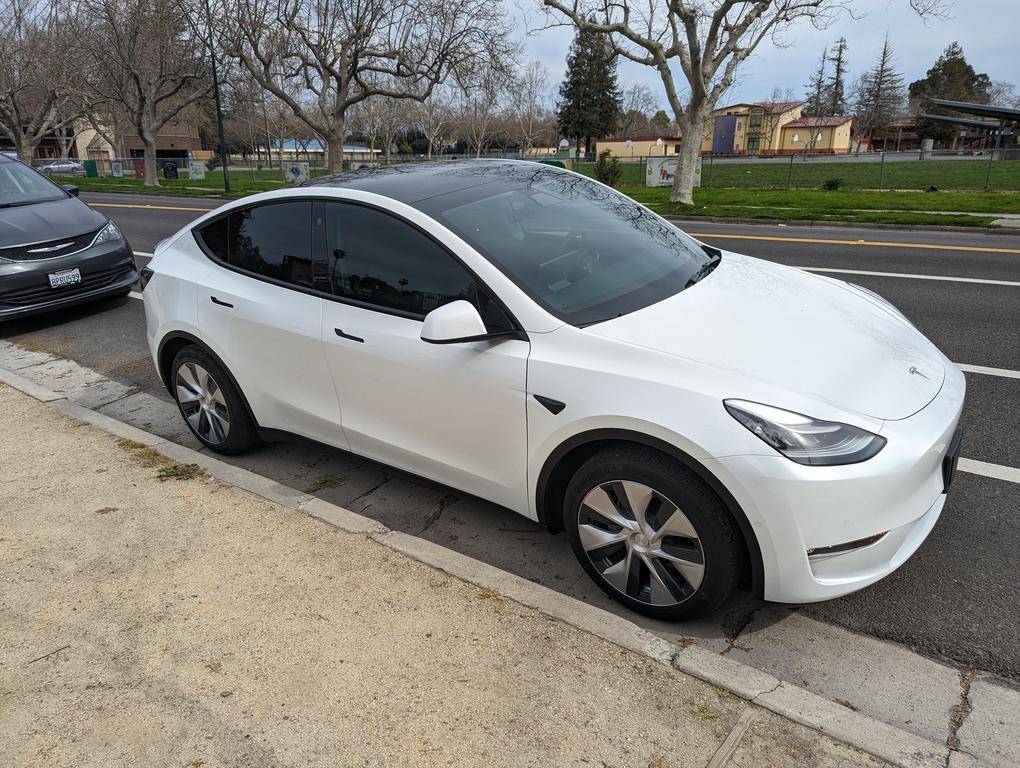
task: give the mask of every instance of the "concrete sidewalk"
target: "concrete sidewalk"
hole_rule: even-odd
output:
[[[678,766],[836,766],[883,765],[868,755],[661,664],[399,554],[363,535],[349,533],[221,482],[131,441],[119,440],[0,384],[0,657],[0,764],[26,766],[183,766],[539,765]]]

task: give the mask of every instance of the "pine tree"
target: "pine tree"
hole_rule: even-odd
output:
[[[987,103],[991,88],[991,81],[987,74],[979,73],[966,61],[962,48],[958,42],[952,42],[927,72],[925,78],[912,82],[909,87],[909,95],[912,103],[922,112],[937,114],[953,114],[933,105],[931,100],[937,98],[968,102]],[[954,141],[958,131],[956,126],[935,121],[920,120],[919,125],[924,135],[947,141]]]
[[[803,114],[811,116],[821,115],[824,111],[823,103],[825,90],[827,64],[829,60],[827,47],[823,52],[817,70],[813,73],[809,82],[806,86],[807,90],[803,107]]]
[[[841,37],[836,43],[830,58],[833,65],[833,75],[827,83],[825,105],[829,115],[843,115],[847,112],[846,93],[846,72],[848,64],[846,59],[847,45],[846,39]]]
[[[896,59],[887,33],[881,51],[873,67],[862,75],[856,87],[854,100],[855,126],[858,143],[870,139],[876,130],[884,130],[903,111],[905,94],[902,75],[895,68]]]
[[[560,88],[558,110],[559,131],[561,135],[572,138],[579,144],[583,139],[586,154],[591,153],[593,140],[611,135],[621,108],[621,96],[617,82],[616,61],[606,39],[601,35],[588,31],[579,31],[573,42],[568,56],[566,77]]]

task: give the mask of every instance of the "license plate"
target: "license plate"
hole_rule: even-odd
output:
[[[82,279],[79,268],[74,268],[48,274],[49,283],[51,288],[57,288],[79,283]]]

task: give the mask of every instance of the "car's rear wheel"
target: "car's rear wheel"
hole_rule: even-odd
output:
[[[210,449],[223,454],[236,454],[249,449],[259,443],[258,433],[233,382],[216,360],[197,346],[191,344],[177,353],[171,367],[171,386],[180,411],[192,433],[201,442]]]
[[[740,539],[734,523],[721,501],[700,478],[675,459],[643,446],[622,445],[599,451],[579,468],[566,489],[563,523],[576,556],[588,574],[610,597],[638,612],[662,620],[681,620],[714,610],[730,595],[740,578],[743,563]]]

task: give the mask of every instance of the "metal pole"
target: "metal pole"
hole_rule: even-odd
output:
[[[712,183],[714,167],[714,155],[710,155],[709,183],[708,186],[711,187]]]
[[[885,152],[883,151],[880,157],[880,174],[879,191],[882,191],[884,186],[884,168]]]
[[[229,166],[229,158],[226,145],[223,118],[217,70],[217,65],[213,38],[209,0],[205,0],[205,9],[207,16],[208,39],[211,61],[211,69],[218,127],[219,149],[223,170],[224,188],[225,195],[230,193]]]
[[[993,149],[990,154],[986,172],[986,177],[984,187],[984,191],[988,192],[990,189],[992,163],[994,159],[995,154],[995,150]]]
[[[795,154],[790,154],[790,162],[788,182],[788,189],[792,189],[792,185],[794,162]]]

